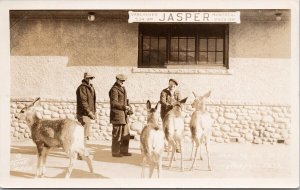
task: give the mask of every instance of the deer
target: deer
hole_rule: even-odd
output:
[[[171,169],[172,167],[173,160],[175,160],[175,153],[177,145],[179,145],[180,149],[181,159],[181,171],[184,171],[183,160],[183,151],[184,131],[184,119],[182,115],[182,108],[183,104],[185,104],[187,100],[187,97],[183,99],[174,103],[173,107],[166,115],[163,119],[163,127],[166,139],[168,143],[168,155],[171,147],[172,151],[172,152],[169,164],[168,169]]]
[[[14,118],[21,120],[25,120],[31,132],[31,136],[34,143],[36,144],[38,160],[37,161],[37,165],[35,177],[44,177],[46,172],[46,160],[48,155],[51,148],[55,148],[62,147],[66,153],[70,160],[70,162],[66,172],[65,178],[69,178],[72,172],[74,164],[78,154],[86,161],[88,166],[91,173],[93,173],[92,158],[88,151],[85,147],[84,138],[84,129],[82,125],[78,122],[70,119],[59,119],[53,120],[47,119],[43,119],[41,113],[36,110],[36,106],[41,98],[37,98],[31,103],[22,108],[20,112]]]
[[[149,178],[151,178],[153,174],[155,166],[157,166],[157,170],[158,178],[162,177],[161,176],[162,166],[162,157],[164,146],[164,133],[162,128],[158,123],[158,116],[156,110],[157,112],[158,102],[157,105],[153,108],[151,108],[151,104],[149,100],[148,100],[146,104],[147,106],[147,124],[143,129],[141,133],[140,140],[140,144],[141,152],[143,157],[142,166],[142,170],[141,177],[144,178],[145,168],[145,167],[148,162],[149,166]]]
[[[211,118],[210,114],[206,111],[206,99],[211,95],[211,91],[208,91],[208,92],[201,96],[195,95],[197,94],[193,92],[195,99],[191,105],[195,110],[192,114],[190,123],[190,127],[192,139],[192,150],[190,159],[193,160],[192,163],[190,170],[193,170],[193,167],[196,159],[198,147],[200,150],[200,160],[204,160],[203,159],[201,152],[201,147],[204,143],[206,150],[208,162],[208,170],[211,171],[212,169],[210,164],[209,147],[210,137],[211,139],[213,121]],[[195,149],[194,158],[193,155],[193,151],[195,145]]]

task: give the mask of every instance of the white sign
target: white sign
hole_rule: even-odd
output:
[[[129,18],[128,22],[130,23],[137,22],[151,22],[155,23],[160,22],[166,22],[177,23],[175,22],[184,23],[192,23],[196,22],[205,23],[240,23],[240,13],[239,11],[233,12],[139,12],[129,11]]]

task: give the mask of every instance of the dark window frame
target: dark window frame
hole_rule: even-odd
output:
[[[183,66],[187,65],[192,66],[201,66],[216,67],[216,66],[229,68],[228,60],[229,60],[229,24],[139,24],[138,61],[138,68],[164,68],[170,65],[174,65]],[[174,62],[170,61],[171,43],[171,37],[177,37],[188,38],[195,37],[195,45],[194,49],[195,57],[195,61],[191,64],[180,64],[180,61],[176,64],[171,64]],[[200,53],[199,48],[199,40],[203,38],[209,39],[211,38],[215,38],[215,44],[218,38],[223,40],[223,64],[200,64],[199,53]],[[155,37],[154,38],[161,37],[166,39],[166,60],[164,63],[156,62],[156,64],[152,64],[149,60],[150,65],[143,64],[143,52],[149,50],[144,50],[143,41],[145,36]],[[212,52],[214,52],[217,57],[217,43],[215,46],[216,50]],[[159,60],[159,48],[157,56]],[[158,42],[159,45],[159,39]]]

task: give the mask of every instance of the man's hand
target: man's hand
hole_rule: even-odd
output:
[[[93,120],[95,120],[95,115],[91,112],[89,112],[88,116]]]
[[[125,106],[125,110],[127,111],[131,110],[131,107],[129,106]]]

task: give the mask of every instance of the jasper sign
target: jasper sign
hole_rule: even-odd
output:
[[[233,12],[139,12],[129,11],[129,18],[128,22],[130,23],[137,22],[194,22],[215,23],[213,22],[220,23],[240,23],[240,13],[239,11]]]

